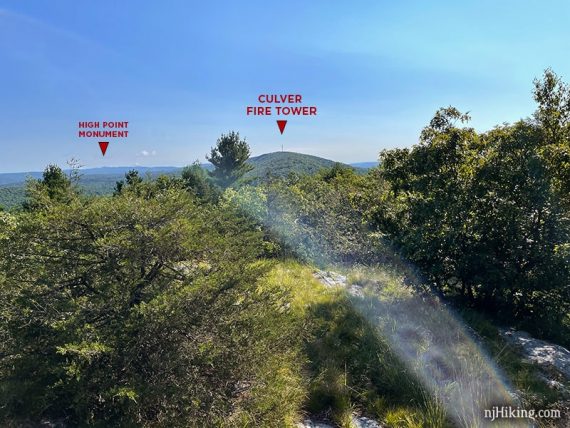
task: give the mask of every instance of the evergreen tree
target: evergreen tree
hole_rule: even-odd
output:
[[[246,162],[250,156],[250,148],[246,141],[240,139],[239,133],[232,131],[227,134],[223,134],[217,141],[216,146],[212,148],[209,156],[207,156],[207,160],[213,164],[215,168],[211,175],[220,186],[225,188],[230,186],[247,172],[254,168]]]
[[[77,195],[76,188],[72,185],[72,181],[58,165],[48,165],[45,169],[43,173],[42,179],[38,180],[29,179],[26,187],[27,201],[23,204],[25,210],[34,210],[44,208],[52,204],[61,202],[68,203]]]

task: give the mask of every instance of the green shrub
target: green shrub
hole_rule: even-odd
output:
[[[126,191],[115,197],[44,204],[42,211],[31,211],[7,218],[0,231],[1,299],[1,322],[2,351],[0,355],[0,417],[3,423],[48,420],[70,424],[167,426],[220,425],[248,419],[258,426],[276,426],[295,417],[302,394],[297,350],[299,338],[287,311],[280,312],[287,300],[287,294],[257,281],[270,266],[258,259],[262,245],[260,233],[237,214],[198,204],[183,191],[165,188],[148,196]]]

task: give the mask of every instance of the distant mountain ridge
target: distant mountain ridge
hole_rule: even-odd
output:
[[[380,164],[379,163],[378,161],[374,161],[372,162],[360,162],[352,163],[349,165],[356,167],[366,169],[368,169],[376,167]]]
[[[166,166],[149,167],[137,166],[126,167],[104,167],[80,169],[80,173],[83,175],[123,175],[129,171],[135,169],[144,175],[146,173],[161,173],[176,172],[182,168]],[[40,179],[43,173],[38,171],[31,171],[33,172],[1,173],[0,174],[0,185],[23,183],[29,178]],[[70,173],[70,169],[63,169],[66,173]]]
[[[324,168],[329,168],[338,162],[316,156],[284,151],[264,154],[252,157],[248,161],[254,168],[245,175],[244,180],[251,183],[256,183],[270,177],[285,177],[292,172],[299,174],[313,174]],[[123,179],[125,174],[132,169],[139,171],[141,176],[149,175],[154,176],[162,174],[180,174],[182,167],[162,166],[151,167],[141,166],[120,166],[80,169],[81,183],[87,194],[99,195],[112,193],[116,181]],[[23,201],[25,196],[24,185],[27,178],[38,179],[42,177],[42,172],[0,173],[0,206],[11,207],[19,204]],[[368,168],[377,164],[373,162],[364,162],[351,165],[343,164],[355,169],[355,171],[362,173]],[[200,165],[206,169],[210,170],[214,167],[207,162]],[[65,170],[68,174],[70,169]]]

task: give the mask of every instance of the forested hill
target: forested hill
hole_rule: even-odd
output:
[[[330,168],[337,162],[327,159],[315,156],[292,152],[273,152],[250,158],[249,162],[254,168],[243,176],[245,180],[262,181],[267,178],[274,177],[285,177],[292,173],[302,175],[306,174],[311,175],[324,168]],[[353,167],[358,171],[366,171],[363,168]]]
[[[253,182],[258,182],[270,177],[286,177],[292,172],[301,175],[307,174],[311,175],[323,168],[332,167],[336,162],[331,160],[315,156],[292,152],[274,152],[250,158],[248,162],[254,167],[243,179]],[[87,194],[95,195],[111,194],[116,182],[124,178],[125,173],[131,170],[137,170],[141,176],[149,175],[155,177],[161,174],[181,174],[182,168],[176,167],[156,167],[127,166],[123,167],[107,167],[86,169],[81,171],[81,183]],[[0,173],[0,206],[10,208],[23,202],[25,195],[25,179],[30,178],[41,178],[42,172],[23,172],[19,173]],[[205,163],[201,166],[208,170],[212,169],[212,164]],[[355,170],[361,172],[366,170],[359,165],[354,165]],[[371,161],[365,165],[374,165]]]

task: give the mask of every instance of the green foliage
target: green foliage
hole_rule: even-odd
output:
[[[278,152],[249,160],[249,145],[234,132],[222,136],[208,158],[216,166],[210,177],[198,163],[182,169],[182,174],[143,178],[131,170],[116,185],[113,197],[88,197],[79,189],[77,173],[70,178],[57,166],[48,166],[41,179],[28,181],[25,210],[0,213],[0,424],[37,425],[40,421],[71,425],[130,426],[294,426],[303,410],[325,416],[346,427],[355,408],[396,427],[443,426],[449,421],[439,401],[427,393],[369,320],[396,322],[387,309],[396,301],[405,314],[416,310],[404,277],[386,241],[387,236],[426,276],[431,284],[464,304],[515,319],[535,332],[567,341],[570,322],[570,89],[549,69],[542,80],[534,82],[538,108],[533,118],[479,133],[465,125],[470,118],[451,106],[438,111],[413,148],[383,151],[380,166],[362,176],[351,167],[304,155]],[[503,344],[493,326],[469,312],[463,312],[518,387],[535,393],[545,405],[554,401],[533,369]],[[349,281],[375,291],[373,298],[359,301],[336,289],[327,289],[312,277],[312,270],[292,261],[276,263],[264,258],[289,257],[323,266],[359,264],[349,272]],[[109,193],[117,176],[79,180],[95,193]],[[365,266],[380,263],[396,266],[370,276]],[[18,199],[17,192],[5,186],[0,193]],[[443,316],[436,327],[446,329]]]
[[[56,199],[62,195],[64,195],[70,186],[72,181],[66,175],[61,168],[55,165],[50,165],[43,171],[43,177],[41,183],[45,188],[47,192],[50,199]]]
[[[18,185],[7,185],[3,186],[0,186],[0,204],[6,208],[6,209],[10,209],[14,207],[21,206],[25,202],[26,196],[25,187]]]
[[[389,405],[413,401],[407,391],[413,383],[389,349],[363,317],[353,309],[343,291],[328,290],[313,277],[311,269],[290,261],[272,267],[258,258],[261,248],[260,233],[230,205],[215,206],[199,204],[183,190],[145,182],[125,187],[115,198],[75,199],[69,204],[54,204],[41,211],[0,216],[1,265],[0,288],[0,392],[0,419],[5,423],[34,423],[40,420],[57,421],[72,425],[155,426],[294,426],[304,408],[325,414],[339,422],[346,422],[356,406],[379,418]]]
[[[245,140],[241,140],[237,132],[232,131],[227,134],[223,134],[217,141],[216,146],[212,148],[209,156],[207,156],[207,160],[213,164],[215,168],[210,174],[221,187],[228,187],[254,167],[246,163],[250,156],[250,149]]]
[[[41,180],[28,179],[26,190],[27,199],[24,205],[25,209],[30,210],[47,209],[51,204],[66,203],[71,202],[77,195],[77,191],[70,178],[65,174],[61,168],[55,165],[49,165],[44,171]]]
[[[552,70],[547,69],[542,80],[535,80],[534,100],[539,104],[534,116],[543,142],[541,156],[547,166],[552,178],[554,187],[558,192],[558,196],[565,205],[566,209],[570,209],[570,102],[570,87],[559,78]]]
[[[298,387],[283,378],[287,373],[273,371],[280,363],[267,367],[268,357],[278,342],[287,349],[287,314],[278,316],[284,297],[281,291],[256,285],[266,265],[257,261],[261,246],[258,233],[235,212],[223,212],[199,205],[184,191],[154,185],[152,191],[126,190],[115,197],[48,205],[43,209],[4,218],[0,235],[2,338],[2,352],[0,358],[1,418],[5,421],[63,420],[69,424],[192,426],[198,424],[212,426],[245,419],[267,426],[280,418],[291,418],[290,411],[268,398],[259,406],[254,404],[272,389],[299,395]],[[274,382],[280,382],[287,387],[282,390]]]
[[[189,166],[183,168],[181,175],[185,188],[187,189],[199,198],[208,201],[215,201],[219,195],[219,191],[216,185],[212,181],[203,167],[197,161]]]
[[[334,421],[340,426],[349,426],[350,419],[356,408],[380,421],[391,407],[404,406],[418,412],[423,411],[424,391],[406,368],[391,351],[388,345],[375,328],[361,313],[342,289],[326,288],[314,278],[312,270],[296,262],[288,261],[277,265],[267,275],[265,283],[286,292],[289,297],[287,307],[296,328],[297,336],[302,339],[297,345],[305,363],[303,387],[307,395],[304,407],[310,414],[325,416]]]
[[[248,163],[253,167],[251,171],[247,172],[240,181],[239,183],[255,185],[277,180],[316,174],[322,170],[331,168],[335,165],[334,161],[314,156],[299,153],[289,152],[275,152],[261,155],[249,159]],[[356,168],[344,165],[346,168],[350,168],[359,173],[364,172],[362,168]]]
[[[548,386],[543,375],[538,368],[529,361],[520,357],[514,347],[505,341],[500,335],[497,327],[490,322],[489,318],[481,313],[471,309],[462,308],[461,312],[461,316],[477,333],[484,342],[486,348],[493,360],[507,375],[510,380],[521,394],[523,402],[531,407],[538,408],[546,408],[556,403],[559,398],[559,393]]]
[[[324,168],[331,168],[335,162],[322,158],[298,153],[284,152],[276,152],[253,157],[248,159],[247,164],[253,168],[243,175],[236,184],[257,184],[279,178],[287,178],[291,175],[295,176],[312,175]],[[170,171],[149,171],[145,174],[138,173],[141,178],[148,179],[154,179],[161,174],[172,177],[185,175],[188,180],[188,188],[197,194],[205,193],[206,198],[209,198],[208,194],[213,193],[212,197],[217,198],[217,187],[207,173],[209,165],[201,165],[197,163],[181,169],[174,168]],[[77,177],[76,184],[81,193],[88,196],[101,195],[111,195],[117,191],[117,182],[124,182],[125,178],[123,173],[100,173],[86,172]],[[8,184],[0,184],[0,204],[8,208],[20,206],[26,200],[24,180],[27,174],[17,174],[16,182]],[[363,173],[365,169],[359,168],[352,168],[358,173]],[[189,168],[192,172],[183,172]],[[197,176],[192,178],[188,174]],[[0,182],[3,177],[0,173]]]
[[[131,195],[146,199],[152,199],[163,196],[173,191],[181,192],[186,189],[183,180],[177,176],[162,174],[153,179],[149,177],[145,180],[141,178],[136,170],[132,170],[125,174],[125,180],[119,182],[118,181],[113,196],[126,195]]]
[[[371,263],[379,258],[376,252],[380,245],[378,237],[370,233],[370,229],[364,224],[363,215],[366,204],[365,190],[369,189],[368,196],[375,195],[375,190],[368,186],[375,185],[365,176],[357,174],[350,168],[338,164],[330,169],[322,169],[320,173],[313,176],[294,176],[287,180],[275,180],[256,187],[244,186],[235,191],[226,191],[224,198],[230,203],[241,207],[243,211],[257,220],[268,232],[268,238],[277,241],[281,246],[282,254],[322,265],[333,263]]]
[[[143,180],[140,176],[138,170],[129,170],[125,175],[125,179],[116,182],[114,193],[115,195],[120,194],[125,186],[129,186],[134,187],[143,182]]]
[[[548,70],[542,82],[536,82],[535,97],[539,103],[535,121],[520,121],[512,125],[505,125],[479,135],[471,128],[456,126],[457,120],[463,123],[469,119],[453,108],[441,109],[421,134],[420,144],[412,148],[386,151],[381,154],[380,185],[388,184],[389,190],[381,206],[372,208],[369,215],[373,223],[392,238],[408,258],[416,262],[436,285],[444,291],[458,292],[493,313],[502,312],[505,316],[514,315],[520,320],[532,320],[535,332],[563,339],[559,333],[561,320],[570,309],[570,265],[568,255],[570,239],[570,207],[565,189],[567,165],[565,155],[570,149],[568,118],[568,89]]]

